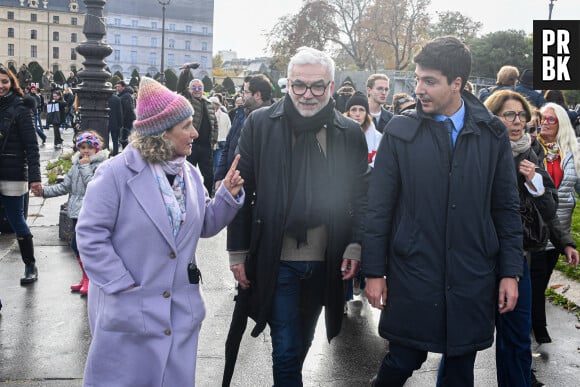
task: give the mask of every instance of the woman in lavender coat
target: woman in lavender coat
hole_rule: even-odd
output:
[[[93,338],[85,367],[84,386],[168,386],[194,386],[198,337],[205,310],[199,286],[188,278],[188,264],[196,262],[195,252],[199,238],[213,236],[229,223],[243,203],[242,179],[236,170],[237,160],[232,166],[222,186],[211,200],[205,190],[200,173],[184,159],[191,151],[191,143],[199,135],[192,125],[193,108],[185,98],[172,92],[154,80],[145,77],[141,80],[133,142],[121,154],[103,163],[88,186],[76,229],[78,245],[90,282],[88,305],[90,326]]]

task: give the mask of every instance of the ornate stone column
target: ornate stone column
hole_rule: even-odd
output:
[[[80,99],[81,129],[86,130],[91,129],[97,131],[105,141],[104,147],[108,148],[109,136],[108,125],[109,115],[108,100],[113,91],[109,81],[111,74],[105,70],[106,64],[104,59],[112,53],[112,48],[102,41],[107,31],[103,12],[107,0],[83,0],[87,9],[83,30],[86,40],[77,47],[77,52],[85,58],[84,67],[78,74],[81,82],[75,90]]]

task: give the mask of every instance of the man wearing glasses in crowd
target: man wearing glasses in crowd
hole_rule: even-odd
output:
[[[389,92],[389,78],[384,74],[372,74],[367,80],[367,91],[370,113],[373,118],[374,123],[377,130],[382,133],[387,124],[393,116],[393,114],[384,108]]]
[[[190,82],[188,93],[183,94],[191,103],[194,109],[193,122],[193,126],[197,129],[199,136],[193,141],[191,154],[186,159],[195,166],[198,166],[203,177],[205,186],[209,194],[212,195],[213,181],[213,150],[217,149],[218,131],[218,126],[213,105],[204,95],[204,87],[201,79],[194,79]]]
[[[331,97],[334,91],[334,62],[327,53],[308,47],[301,47],[290,60],[288,67],[288,94],[270,107],[256,110],[246,120],[238,145],[240,160],[238,168],[245,181],[246,203],[228,228],[228,247],[231,269],[241,290],[250,289],[247,293],[248,313],[257,322],[251,334],[256,338],[269,324],[273,351],[273,379],[276,386],[302,386],[302,366],[312,341],[318,319],[324,304],[327,339],[332,339],[340,332],[344,299],[343,281],[352,278],[358,270],[365,212],[368,171],[366,142],[359,125],[336,111]]]

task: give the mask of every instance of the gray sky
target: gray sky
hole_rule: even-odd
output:
[[[271,29],[279,17],[297,12],[302,4],[302,0],[214,0],[214,39],[213,52],[216,53],[221,50],[235,50],[240,58],[252,58],[265,55],[264,51],[266,40],[263,34]],[[431,0],[430,12],[435,18],[435,12],[451,10],[459,12],[475,20],[483,23],[482,33],[511,29],[522,30],[531,33],[533,29],[533,20],[548,20],[549,0]],[[552,20],[580,20],[580,0],[555,0],[552,15]]]

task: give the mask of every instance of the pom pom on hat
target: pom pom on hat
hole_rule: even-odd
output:
[[[365,108],[367,113],[371,112],[370,111],[369,106],[368,99],[366,95],[359,91],[356,91],[350,98],[347,102],[346,105],[346,111],[350,110],[351,107],[356,105],[357,106],[361,106]]]
[[[139,136],[158,134],[170,129],[175,125],[194,114],[193,108],[189,101],[184,97],[170,90],[163,85],[151,78],[146,77],[142,77],[139,85],[139,89],[136,106],[136,119],[133,124],[135,129]]]

